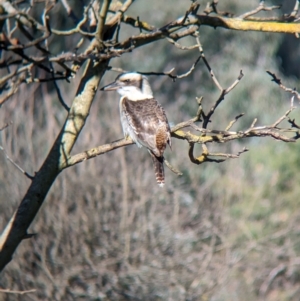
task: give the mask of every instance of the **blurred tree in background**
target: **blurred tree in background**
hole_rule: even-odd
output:
[[[3,230],[0,239],[0,300],[256,300],[299,300],[300,290],[299,171],[299,143],[284,143],[298,139],[299,112],[291,104],[292,95],[296,107],[299,101],[299,43],[296,33],[300,33],[298,1],[285,1],[281,8],[278,1],[244,1],[225,0],[220,2],[190,1],[58,1],[0,1],[0,143],[2,150],[0,157],[0,225]],[[111,82],[121,70],[131,70],[151,74],[150,79],[155,96],[163,105],[173,129],[173,150],[166,153],[167,160],[182,173],[180,177],[166,169],[166,184],[164,189],[158,188],[154,180],[152,163],[146,151],[133,146],[121,147],[132,143],[124,140],[111,143],[122,136],[118,106],[119,96],[97,92],[99,84]],[[209,162],[196,166],[206,160],[223,159],[232,158],[220,164]],[[234,88],[225,96],[227,90],[234,82]],[[206,63],[214,70],[212,78]],[[245,146],[251,151],[241,155]],[[191,127],[178,127],[183,122]],[[207,152],[222,156],[206,156]]]

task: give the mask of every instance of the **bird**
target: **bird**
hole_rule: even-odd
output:
[[[171,132],[168,120],[164,109],[158,101],[154,98],[152,90],[147,77],[146,76],[136,72],[128,72],[119,74],[116,78],[115,81],[101,88],[102,91],[117,91],[121,96],[119,104],[120,116],[122,126],[125,139],[129,137],[135,142],[138,147],[144,147],[148,149],[153,161],[157,184],[161,187],[163,187],[165,183],[164,166],[164,152],[168,144],[171,149]]]

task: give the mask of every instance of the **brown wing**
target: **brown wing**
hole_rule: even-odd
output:
[[[125,113],[129,126],[131,127],[135,134],[138,142],[149,149],[157,156],[162,156],[165,149],[167,143],[171,144],[170,133],[170,129],[166,115],[164,110],[160,104],[154,99],[148,99],[137,101],[131,101],[126,98],[123,101],[123,109]]]

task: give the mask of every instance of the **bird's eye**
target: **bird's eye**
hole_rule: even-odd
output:
[[[130,81],[131,80],[127,79],[123,81],[126,83],[129,83]]]

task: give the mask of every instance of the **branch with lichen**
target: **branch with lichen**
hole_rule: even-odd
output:
[[[186,140],[189,144],[189,156],[192,162],[198,165],[205,162],[222,162],[230,158],[238,158],[240,155],[249,150],[245,148],[237,154],[213,153],[209,152],[206,145],[208,143],[223,143],[231,141],[254,137],[270,137],[285,142],[295,142],[298,137],[300,132],[298,127],[295,129],[280,127],[280,124],[285,120],[289,121],[289,115],[296,107],[292,107],[282,116],[271,125],[259,126],[255,126],[257,120],[256,118],[247,129],[238,131],[229,131],[233,124],[237,122],[244,114],[238,115],[234,120],[230,121],[228,125],[224,131],[220,130],[211,130],[199,127],[194,123],[198,121],[198,116],[184,122],[182,122],[172,127],[171,132],[172,137],[181,140]],[[70,157],[62,164],[63,168],[66,168],[114,150],[118,148],[134,144],[134,142],[129,138],[125,139],[122,139],[103,145],[91,149],[77,154]],[[194,157],[194,144],[201,144],[203,149],[201,156]],[[193,133],[190,131],[184,131],[183,128],[190,128],[201,134]],[[291,138],[286,135],[286,133],[293,133],[295,136]],[[223,159],[213,159],[210,157],[223,157]]]
[[[211,1],[203,12],[198,13],[199,7],[198,1],[193,1],[183,16],[159,28],[147,23],[138,17],[134,18],[125,14],[134,1],[130,0],[125,1],[120,7],[110,8],[111,1],[103,1],[100,11],[99,16],[95,16],[94,6],[92,0],[84,9],[81,20],[75,16],[67,1],[62,1],[66,11],[75,24],[74,28],[64,31],[50,27],[48,13],[54,5],[45,6],[41,23],[28,13],[18,9],[18,5],[12,6],[9,1],[0,0],[0,6],[4,9],[0,20],[4,21],[9,18],[16,25],[10,31],[4,27],[0,36],[0,48],[6,53],[10,54],[10,60],[19,66],[14,72],[3,77],[10,88],[9,92],[1,99],[2,103],[18,90],[18,86],[24,83],[64,80],[69,81],[84,62],[91,59],[96,61],[118,57],[125,53],[132,52],[137,48],[164,38],[175,47],[182,50],[189,50],[202,47],[197,43],[189,47],[180,45],[179,40],[188,36],[198,35],[199,27],[205,25],[215,27],[221,27],[234,30],[248,30],[295,33],[300,32],[300,28],[298,11],[299,5],[298,0],[291,13],[282,18],[278,17],[277,19],[272,16],[272,22],[263,20],[249,20],[262,11],[272,13],[278,6],[265,6],[264,2],[260,2],[258,7],[235,18],[233,13],[223,12],[217,9],[218,1]],[[80,48],[84,41],[98,36],[98,42],[103,40],[103,34],[118,25],[117,33],[123,22],[140,29],[140,33],[122,41],[109,39],[103,43],[103,47],[98,48],[95,42],[86,50],[80,53]],[[74,47],[74,51],[53,55],[41,45],[46,44],[50,36],[54,37],[60,35],[71,36],[80,34],[80,42]],[[27,64],[31,64],[31,69],[40,69],[49,74],[49,79],[39,79],[31,80],[30,72],[22,73],[21,80],[18,74]],[[18,39],[12,37],[18,29],[29,42],[21,44]],[[24,51],[29,48],[35,48],[42,55],[29,56]],[[95,31],[87,31],[86,25],[92,17]],[[181,78],[171,72],[167,75],[174,79]],[[31,35],[27,28],[36,30],[35,36]],[[0,64],[0,68],[5,68],[11,64],[7,62],[6,64]],[[113,15],[106,21],[108,12]],[[201,54],[201,58],[206,62],[205,56]],[[52,63],[51,68],[47,67],[48,62]],[[189,75],[190,71],[181,77]],[[211,74],[213,80],[215,75]]]

